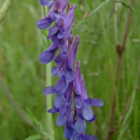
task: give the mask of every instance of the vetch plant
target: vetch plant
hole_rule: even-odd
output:
[[[55,86],[47,86],[43,91],[43,95],[56,94],[54,103],[54,107],[47,112],[52,113],[58,113],[58,117],[56,121],[56,124],[61,127],[61,126],[65,126],[64,134],[64,138],[71,140],[97,140],[96,136],[90,135],[86,135],[86,121],[91,122],[96,120],[96,117],[91,108],[91,106],[103,106],[102,100],[98,99],[94,99],[88,98],[85,86],[84,76],[81,73],[81,62],[79,61],[76,62],[76,66],[75,63],[76,55],[80,39],[79,36],[74,37],[71,32],[74,19],[75,15],[76,4],[74,4],[69,8],[67,13],[66,11],[68,7],[68,0],[55,0],[51,1],[47,0],[40,0],[40,4],[43,6],[45,5],[49,7],[50,11],[43,19],[39,20],[37,24],[40,29],[48,29],[49,34],[47,38],[52,40],[52,43],[48,49],[39,56],[40,62],[43,64],[47,64],[54,60],[57,66],[52,68],[52,76],[58,75],[59,78]],[[60,50],[59,54],[56,57],[56,51]],[[53,22],[54,24],[51,28],[50,26]],[[74,108],[73,106],[74,103]]]

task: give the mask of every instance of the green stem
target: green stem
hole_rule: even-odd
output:
[[[47,132],[51,139],[52,140],[54,140],[54,136],[53,123],[52,114],[48,113],[46,115],[46,124]],[[46,86],[51,86],[52,85],[52,81],[51,74],[52,63],[50,61],[50,63],[46,65]],[[47,111],[53,107],[52,102],[52,95],[48,95],[50,96],[46,96],[46,107]],[[44,6],[43,9],[43,17],[45,17],[47,10],[47,8],[46,10]],[[48,48],[50,44],[48,40],[46,41],[45,39],[45,47],[47,43]],[[47,33],[43,34],[46,35],[46,34]],[[47,34],[48,36],[48,33]]]
[[[8,11],[12,4],[13,0],[6,0],[2,6],[0,10],[0,24],[2,22],[6,15]]]
[[[52,114],[48,113],[47,114],[47,131],[49,135],[51,138],[51,140],[54,140],[54,136],[53,123]],[[52,85],[52,81],[51,74],[52,63],[48,63],[50,64],[47,64],[46,69],[46,84],[47,86],[51,86]],[[47,110],[51,109],[52,107],[52,95],[50,95],[46,97],[46,106]]]

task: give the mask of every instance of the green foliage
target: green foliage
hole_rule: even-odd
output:
[[[132,113],[134,106],[135,96],[136,92],[134,90],[131,103],[128,111],[124,119],[120,133],[117,140],[122,140],[122,138],[128,126],[128,120],[130,117]]]
[[[48,136],[46,132],[46,99],[42,92],[46,85],[45,74],[46,74],[45,67],[38,61],[39,54],[47,48],[49,43],[44,46],[44,41],[47,38],[43,35],[46,30],[38,30],[36,23],[42,16],[42,10],[38,1],[31,1],[27,0],[21,1],[14,1],[5,18],[0,25],[0,74],[12,95],[21,109],[24,110],[25,115],[31,120],[38,129],[37,131],[30,127],[19,115],[5,94],[4,90],[0,87],[0,140],[24,140],[35,136],[44,138],[46,140]],[[96,122],[87,125],[87,134],[92,134],[97,136],[100,140],[104,140],[106,136],[109,124],[112,94],[114,87],[114,77],[116,62],[116,56],[114,26],[114,18],[112,9],[114,5],[113,1],[90,0],[86,1],[82,0],[70,0],[71,4],[75,1],[77,5],[76,16],[72,31],[75,36],[79,34],[81,38],[77,56],[77,60],[81,60],[82,64],[82,73],[85,77],[87,92],[89,97],[100,98],[104,101],[104,106],[101,108],[93,108],[97,118]],[[132,97],[136,74],[140,49],[139,45],[140,43],[140,27],[139,29],[140,18],[139,1],[135,1],[133,8],[135,12],[132,14],[131,25],[125,52],[124,52],[122,65],[119,77],[117,100],[117,115],[114,123],[119,126],[112,140],[116,140],[121,132],[125,130],[122,137],[127,140],[137,140],[140,136],[140,122],[139,118],[140,114],[140,93],[136,94],[134,107],[125,124],[121,128],[120,121],[130,98]],[[119,39],[121,42],[123,36],[128,9],[120,4],[118,7],[118,25]],[[57,127],[56,124],[56,119],[57,115],[56,114],[52,116],[55,135],[55,140],[64,140],[63,135],[63,128]],[[53,81],[53,85],[57,84],[54,76]],[[0,8],[4,1],[4,0],[0,0]],[[139,93],[140,90],[136,91]]]
[[[32,136],[31,136],[25,139],[26,140],[39,140],[43,138],[39,135],[34,135]]]

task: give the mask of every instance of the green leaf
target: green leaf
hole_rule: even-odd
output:
[[[132,97],[131,103],[128,111],[124,119],[122,126],[121,131],[119,135],[117,140],[122,140],[122,138],[126,130],[128,124],[128,120],[131,115],[132,112],[134,107],[135,96],[136,92],[134,90]]]
[[[81,10],[80,7],[80,3],[76,0],[74,0],[74,4],[75,2],[77,6],[76,8],[76,11],[75,12],[77,17],[80,19],[82,18]]]
[[[134,11],[133,8],[124,2],[122,1],[114,1],[120,3],[127,8],[133,11]]]
[[[91,10],[93,10],[93,0],[87,0],[88,5]]]
[[[42,140],[42,136],[38,135],[33,135],[29,137],[24,140]]]

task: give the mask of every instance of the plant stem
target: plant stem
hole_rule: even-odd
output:
[[[51,139],[52,140],[54,140],[54,136],[53,123],[52,114],[51,113],[47,113],[46,116],[46,122],[47,132]],[[46,65],[46,86],[51,86],[52,85],[51,70],[52,66],[52,62],[50,62],[50,63]],[[53,107],[52,102],[52,95],[48,95],[50,96],[46,96],[46,107],[47,111]],[[44,18],[47,10],[47,8],[46,10],[44,5],[43,8],[43,14]],[[47,46],[51,45],[50,44],[48,40],[44,42],[47,42]],[[46,43],[45,44],[46,46]]]
[[[0,24],[2,22],[6,15],[12,4],[13,0],[6,0],[3,5],[1,9],[0,10]]]
[[[132,13],[132,10],[129,9],[127,17],[127,19],[124,32],[121,46],[119,43],[118,36],[117,18],[117,13],[115,13],[115,17],[114,19],[115,25],[114,23],[116,40],[117,45],[116,43],[117,60],[115,71],[115,90],[113,92],[112,97],[112,101],[111,112],[110,117],[109,128],[107,134],[106,140],[111,140],[111,138],[115,131],[114,130],[114,122],[116,114],[116,100],[118,88],[118,84],[120,69],[121,69],[122,57],[124,50],[126,46],[126,43],[128,35],[130,24],[131,17]],[[132,6],[134,1],[135,0],[130,0],[130,6]],[[115,2],[115,12],[117,11],[117,7]]]
[[[0,75],[0,83],[5,91],[5,92],[7,95],[7,96],[11,101],[17,111],[20,115],[31,127],[37,131],[37,129],[28,118],[27,118],[19,107],[14,99],[6,86],[3,81]]]
[[[53,127],[52,114],[48,113],[47,114],[47,131],[49,135],[51,138],[51,140],[54,140],[54,132]],[[46,69],[46,85],[48,86],[52,85],[52,81],[51,74],[52,63],[48,63],[50,64],[47,64]],[[46,106],[47,110],[51,109],[52,107],[52,95],[50,95],[46,97]]]

